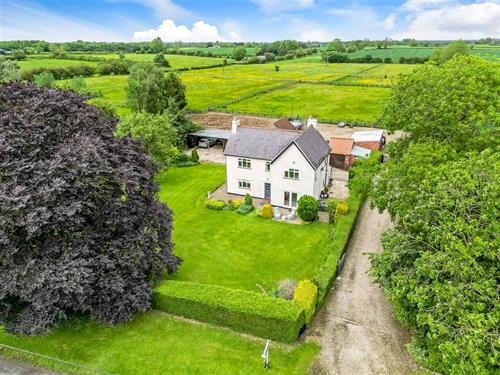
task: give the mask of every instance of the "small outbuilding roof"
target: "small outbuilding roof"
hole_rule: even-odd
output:
[[[200,137],[208,138],[212,138],[228,140],[231,135],[231,131],[218,129],[204,129],[188,134],[190,135]]]
[[[274,124],[275,127],[279,129],[292,130],[299,130],[303,125],[301,121],[297,120],[293,120],[285,118],[284,118],[277,120]]]
[[[354,141],[352,138],[338,137],[332,137],[330,140],[330,145],[333,154],[344,155],[351,155]]]
[[[357,146],[353,146],[352,149],[352,155],[354,155],[356,157],[368,158],[370,156],[371,152],[371,150],[369,149]]]
[[[383,136],[383,130],[371,130],[369,131],[358,131],[353,133],[351,137],[354,141],[355,142],[380,142]]]

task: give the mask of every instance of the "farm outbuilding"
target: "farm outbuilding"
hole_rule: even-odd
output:
[[[282,118],[274,123],[274,126],[279,129],[286,130],[302,130],[303,128],[303,124],[300,120],[288,118]]]
[[[354,145],[357,146],[374,151],[378,151],[382,150],[385,145],[386,139],[384,135],[384,130],[371,130],[369,131],[358,131],[353,133],[351,137],[354,141]]]
[[[204,129],[188,134],[187,139],[187,143],[189,147],[193,147],[197,145],[200,139],[205,138],[210,139],[214,139],[222,144],[223,148],[225,148],[227,141],[231,135],[231,131],[218,129]]]
[[[352,154],[352,150],[354,142],[352,138],[340,137],[332,137],[329,142],[332,150],[331,152],[330,163],[331,166],[336,168],[347,169],[352,165],[355,159]]]

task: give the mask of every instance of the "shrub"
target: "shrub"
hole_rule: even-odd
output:
[[[205,203],[206,208],[214,210],[223,210],[226,206],[226,202],[222,200],[209,199],[211,200],[207,200],[206,205]]]
[[[209,323],[225,326],[237,331],[275,340],[289,342],[296,340],[304,323],[304,310],[300,305],[292,302],[253,292],[233,289],[214,285],[175,281],[165,281],[156,289],[153,298],[153,304],[155,308],[169,313]]]
[[[262,207],[262,217],[269,219],[272,218],[274,214],[272,206],[268,204],[267,204]]]
[[[347,214],[349,209],[347,204],[343,202],[338,202],[336,206],[336,214],[342,215],[346,215]]]
[[[262,217],[263,209],[263,207],[261,206],[259,207],[257,207],[256,210],[256,215],[260,217]]]
[[[336,210],[336,207],[339,202],[339,201],[335,199],[329,198],[326,202],[327,207],[327,211],[329,215],[329,222],[332,223],[334,222],[334,218]]]
[[[242,201],[239,199],[235,199],[233,200],[229,200],[229,208],[233,210],[237,210],[242,204]]]
[[[253,211],[254,207],[252,205],[242,204],[237,210],[238,213],[244,215],[245,215]]]
[[[196,149],[193,149],[191,153],[191,161],[196,162],[196,163],[199,162],[199,155]]]
[[[292,300],[304,308],[305,316],[305,321],[307,325],[311,321],[315,311],[316,302],[317,298],[318,290],[316,285],[312,281],[308,280],[301,280],[296,286],[294,296]]]
[[[251,195],[247,193],[245,196],[244,201],[246,206],[247,205],[252,206],[253,204],[253,200]]]
[[[277,288],[275,292],[275,296],[282,299],[291,300],[294,298],[294,294],[297,284],[296,280],[290,279],[285,279],[278,282]]]
[[[297,213],[300,218],[305,221],[313,221],[317,219],[319,208],[319,204],[317,200],[313,197],[308,195],[303,195],[299,200]]]

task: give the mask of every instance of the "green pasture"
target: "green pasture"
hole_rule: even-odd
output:
[[[305,375],[319,349],[314,343],[307,343],[288,345],[272,343],[270,348],[272,368],[268,370],[264,369],[260,356],[265,344],[265,340],[241,335],[229,330],[201,323],[195,323],[176,318],[157,311],[151,311],[136,316],[131,322],[109,327],[84,319],[74,319],[61,323],[59,327],[44,335],[33,337],[8,335],[0,325],[0,343],[78,364],[107,373],[128,375],[171,374],[290,374]],[[1,355],[24,360],[58,371],[73,374],[95,374],[95,372],[59,363],[52,360],[21,353],[4,348]]]
[[[274,221],[257,217],[254,212],[244,216],[232,211],[213,211],[204,207],[207,193],[223,183],[226,178],[225,166],[217,165],[203,164],[195,167],[171,169],[158,178],[161,189],[160,200],[167,203],[174,213],[174,224],[173,237],[175,245],[175,253],[183,258],[183,262],[178,273],[172,277],[178,280],[220,285],[228,287],[253,291],[258,291],[257,283],[270,292],[275,287],[277,282],[285,278],[300,279],[312,277],[316,268],[323,262],[328,236],[328,226],[323,223],[315,223],[308,225],[296,225]]]
[[[210,48],[206,47],[184,47],[180,49],[183,51],[199,51],[206,52],[204,53],[210,52],[215,55],[220,56],[231,56],[235,49],[235,47],[214,47]],[[247,56],[255,56],[258,50],[258,48],[254,47],[246,47],[246,50]]]
[[[214,65],[222,63],[224,59],[219,58],[195,56],[179,55],[165,55],[166,59],[170,62],[172,68],[176,69],[192,67],[197,67]],[[153,62],[155,54],[141,54],[129,53],[125,55],[125,59],[137,62]],[[119,59],[119,54],[109,53],[103,54],[73,54],[73,56],[89,56],[107,59]]]
[[[385,49],[384,48],[378,49],[367,49],[361,50],[348,54],[349,58],[363,57],[370,54],[373,58],[378,57],[383,58],[390,57],[393,62],[398,62],[401,57],[419,57],[423,58],[432,56],[436,50],[444,47],[420,47],[398,46],[392,46]],[[485,47],[479,46],[473,46],[475,47],[469,50],[471,54],[493,59],[500,57],[500,47],[494,46]]]
[[[229,110],[241,113],[255,114],[259,113],[276,117],[298,116],[303,117],[314,115],[321,120],[342,121],[374,122],[382,112],[385,101],[390,94],[390,89],[384,88],[345,86],[337,86],[318,84],[297,84],[289,88],[250,98],[227,106]]]
[[[194,76],[203,77],[221,77],[242,79],[255,79],[278,80],[308,80],[313,81],[338,79],[346,75],[362,73],[365,70],[376,66],[376,64],[329,64],[323,63],[319,60],[312,62],[299,62],[303,59],[301,59],[265,64],[239,65],[233,65],[224,67],[199,70],[184,73],[182,77]],[[276,71],[275,66],[279,66],[279,71]]]
[[[17,61],[18,66],[24,71],[42,67],[53,68],[62,68],[71,66],[88,65],[94,66],[98,63],[94,62],[72,60],[68,59],[55,59],[49,58],[43,59],[33,58],[29,58],[25,60]]]

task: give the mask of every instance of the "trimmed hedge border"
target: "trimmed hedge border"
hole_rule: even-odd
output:
[[[233,289],[215,285],[176,281],[164,281],[153,293],[153,306],[158,310],[196,320],[227,327],[240,332],[248,333],[253,335],[278,341],[289,342],[297,340],[301,330],[305,324],[304,308],[293,302],[249,291]]]

